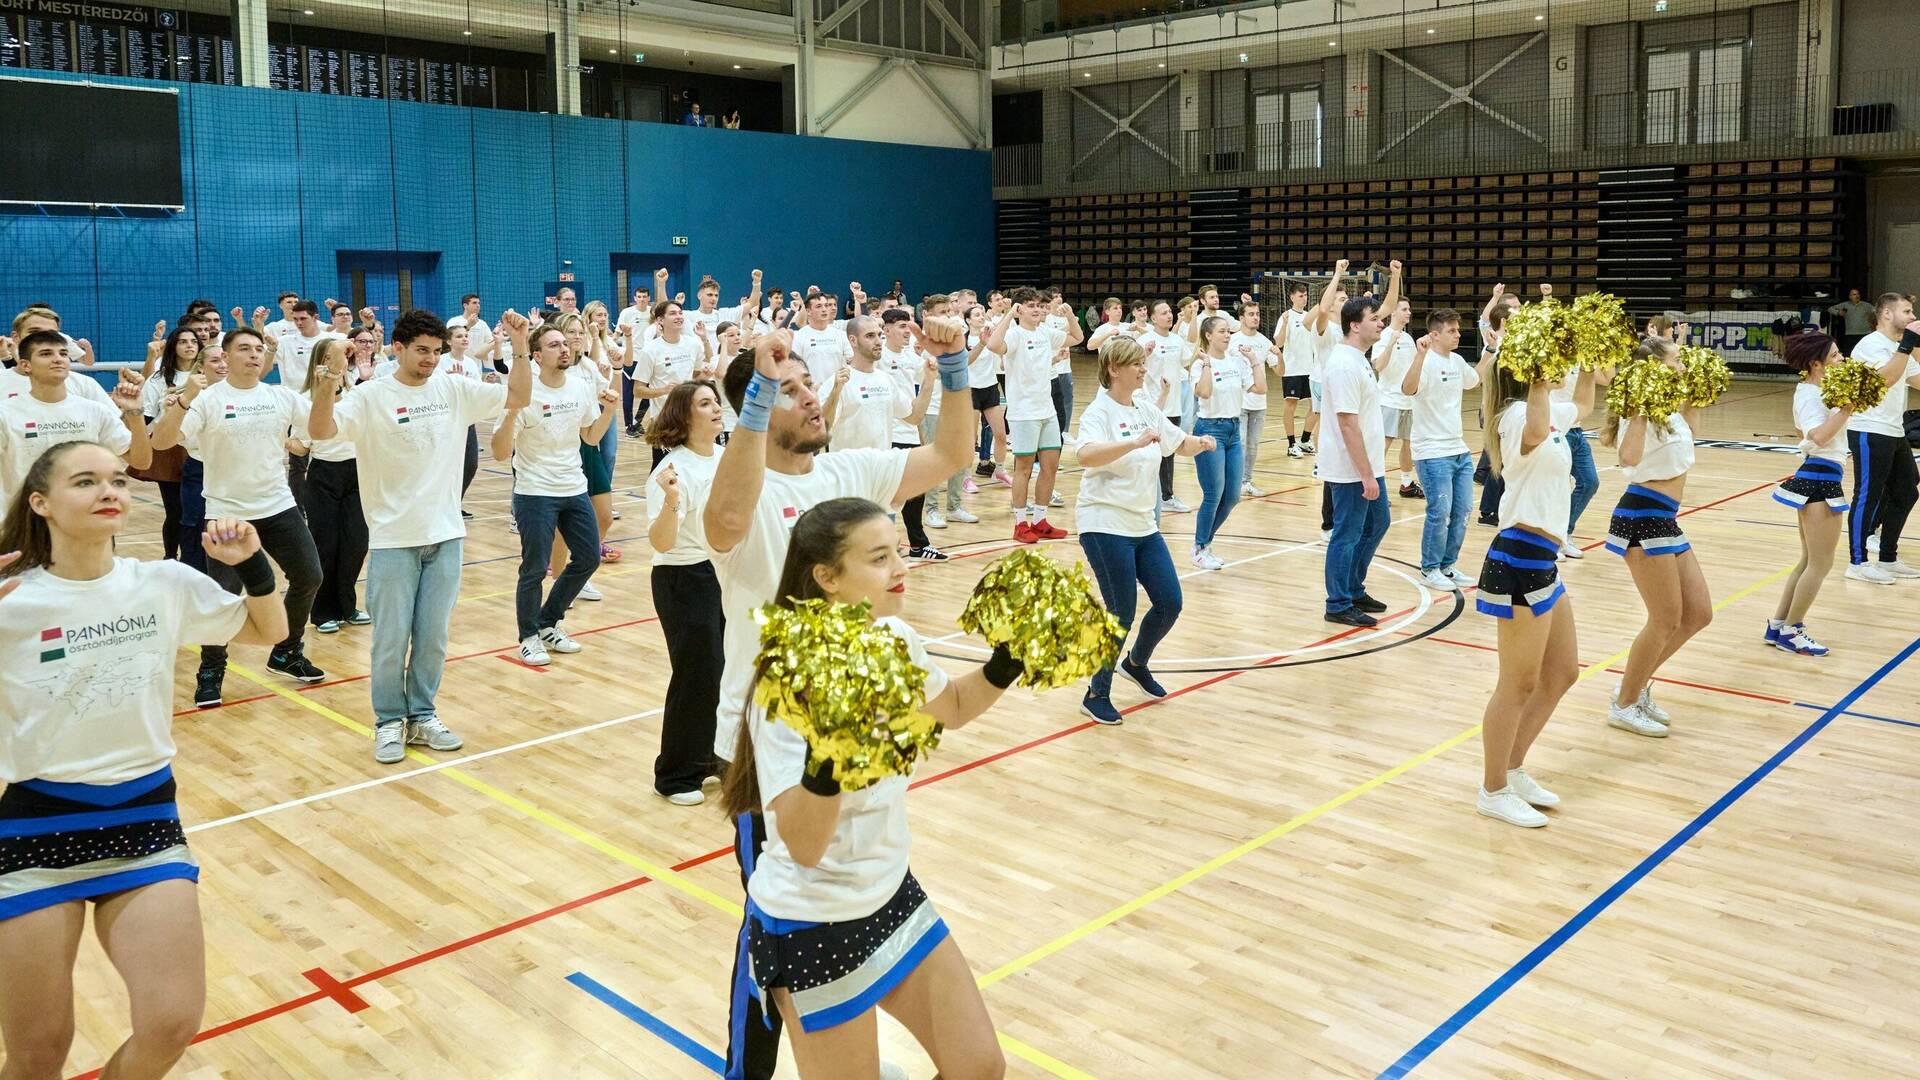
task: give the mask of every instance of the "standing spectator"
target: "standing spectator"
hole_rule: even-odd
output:
[[[1844,357],[1851,357],[1855,348],[1864,336],[1875,331],[1877,324],[1877,310],[1875,305],[1864,301],[1858,287],[1848,290],[1848,301],[1828,307],[1826,313],[1839,319],[1839,325],[1833,327],[1835,338]]]
[[[700,127],[708,125],[708,118],[702,114],[701,108],[698,102],[692,102],[683,119],[684,125]]]

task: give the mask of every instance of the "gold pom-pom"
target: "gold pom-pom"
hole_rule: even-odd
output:
[[[1613,413],[1624,418],[1644,416],[1653,423],[1662,424],[1686,401],[1687,381],[1685,376],[1657,358],[1645,357],[1619,367],[1607,389],[1607,405]]]
[[[1632,356],[1638,343],[1633,324],[1621,300],[1612,294],[1595,292],[1579,296],[1567,310],[1566,319],[1574,353],[1581,367],[1592,369],[1616,367],[1626,363]]]
[[[887,628],[870,622],[869,604],[848,605],[808,599],[788,608],[770,604],[753,613],[762,638],[755,698],[770,717],[796,729],[806,738],[810,750],[807,771],[817,775],[828,761],[843,791],[859,790],[888,777],[910,775],[916,761],[938,745],[941,728],[924,710],[927,672],[914,662],[905,640]]]
[[[1679,350],[1685,370],[1686,403],[1695,408],[1704,408],[1714,403],[1731,385],[1731,374],[1727,364],[1716,350],[1700,346],[1684,346]]]
[[[1830,408],[1842,408],[1858,413],[1875,407],[1883,400],[1888,388],[1877,368],[1865,362],[1851,359],[1845,359],[1827,365],[1820,385],[1823,404]]]
[[[1028,686],[1059,688],[1089,677],[1115,661],[1125,634],[1116,619],[1104,608],[1082,564],[1068,568],[1037,552],[1021,549],[995,562],[980,579],[959,619],[960,628],[983,637],[992,645],[1005,645],[1025,667],[1020,682]]]
[[[1549,298],[1535,303],[1525,304],[1507,318],[1501,339],[1498,360],[1499,365],[1523,383],[1547,382],[1559,384],[1578,363],[1566,306]]]

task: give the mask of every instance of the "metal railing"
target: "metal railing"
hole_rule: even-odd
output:
[[[1049,109],[1044,143],[994,148],[994,183],[1001,196],[1227,187],[1525,170],[1610,167],[1789,156],[1876,157],[1920,152],[1920,73],[1902,70],[1846,74],[1836,80],[1750,80],[1694,88],[1490,103],[1491,113],[1462,103],[1443,108],[1377,110],[1362,116],[1334,116],[1287,124],[1216,126],[1156,136],[1116,133],[1098,151],[1089,152],[1109,131],[1071,132],[1066,109]]]

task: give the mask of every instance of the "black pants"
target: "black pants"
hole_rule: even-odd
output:
[[[1331,485],[1323,481],[1321,485],[1320,514],[1320,527],[1323,532],[1330,531],[1333,527],[1332,491]]]
[[[901,515],[907,531],[910,549],[920,549],[931,545],[923,524],[925,498],[924,493],[911,498],[902,506]],[[914,444],[893,443],[893,449],[915,449]]]
[[[778,1012],[764,1012],[748,973],[746,919],[753,917],[744,914],[735,955],[730,995],[729,1034],[725,1080],[771,1080],[777,1065],[783,1021]],[[736,858],[740,866],[743,889],[764,846],[766,835],[764,819],[760,813],[742,814],[737,821]]]
[[[208,562],[203,547],[203,534],[205,526],[205,508],[203,486],[204,465],[201,461],[189,455],[182,464],[182,477],[179,488],[180,507],[180,561],[204,573],[209,573]]]
[[[309,464],[307,479],[309,524],[321,569],[321,584],[312,604],[311,618],[314,623],[347,621],[358,609],[354,586],[367,558],[369,537],[360,498],[356,461],[332,462],[316,459]]]
[[[477,436],[477,429],[471,425],[468,430],[463,467],[461,494],[463,498],[477,473],[479,465],[479,446]]]
[[[269,517],[250,521],[259,536],[262,550],[278,565],[288,582],[284,601],[289,629],[288,637],[273,647],[274,655],[283,655],[300,649],[307,620],[321,582],[321,567],[314,540],[299,507],[293,507]],[[215,559],[210,565],[210,576],[230,592],[238,594],[242,591],[237,570]],[[224,667],[228,649],[223,645],[203,645],[201,649],[201,667]]]
[[[721,675],[724,662],[723,641],[725,622],[721,607],[721,591],[711,562],[688,565],[655,565],[651,571],[652,593],[666,641],[671,667],[663,714],[660,752],[655,761],[655,790],[664,796],[698,790],[707,775],[716,775],[714,743]]]
[[[630,377],[622,380],[622,413],[624,429],[631,432],[636,426],[634,386]]]
[[[1903,437],[1848,430],[1847,439],[1854,463],[1854,485],[1848,524],[1850,562],[1856,564],[1867,561],[1866,540],[1878,530],[1880,534],[1879,561],[1890,563],[1898,560],[1898,545],[1907,517],[1915,505],[1919,480],[1911,448]]]
[[[288,475],[289,487],[295,498],[296,504],[302,511],[306,513],[307,497],[306,485],[310,455],[288,455]]]
[[[1165,501],[1173,499],[1174,461],[1176,455],[1163,455],[1160,462],[1158,475],[1161,501]],[[1180,417],[1170,417],[1173,423],[1178,425]]]
[[[177,559],[181,553],[182,511],[181,481],[157,481],[164,508],[164,517],[162,531],[164,558]]]
[[[1504,493],[1504,481],[1501,476],[1491,471],[1489,466],[1485,476],[1480,502],[1479,512],[1482,517],[1498,518],[1499,506]],[[1483,449],[1481,461],[1483,467],[1488,467],[1488,459]]]

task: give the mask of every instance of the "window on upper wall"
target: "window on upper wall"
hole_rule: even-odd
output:
[[[1268,171],[1284,169],[1317,168],[1322,164],[1322,116],[1319,86],[1257,91],[1253,96],[1253,139],[1256,155],[1256,169]]]
[[[1720,143],[1741,140],[1745,99],[1747,42],[1739,39],[1648,49],[1644,56],[1645,103],[1643,141],[1650,145],[1675,145]]]

